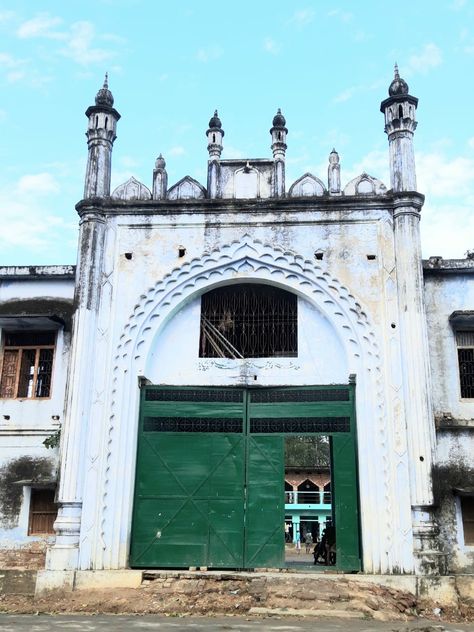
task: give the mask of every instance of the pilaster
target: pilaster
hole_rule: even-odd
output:
[[[419,230],[420,212],[425,198],[419,193],[394,193],[394,232],[398,296],[398,313],[403,373],[403,390],[407,433],[410,475],[410,497],[412,512],[416,573],[433,572],[433,559],[438,564],[441,560],[437,547],[437,530],[433,520],[433,495],[431,474],[435,448],[435,435],[431,388],[423,283],[421,250]],[[391,328],[397,327],[397,323],[390,323]]]
[[[88,211],[80,220],[79,254],[76,278],[75,312],[69,383],[64,424],[62,429],[61,446],[61,464],[58,499],[59,506],[57,518],[54,525],[56,536],[55,544],[47,551],[47,568],[51,570],[71,570],[77,568],[83,493],[84,469],[85,460],[84,455],[89,429],[89,412],[91,403],[96,349],[97,323],[100,303],[105,217],[98,211]]]

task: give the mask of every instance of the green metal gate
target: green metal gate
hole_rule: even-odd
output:
[[[284,438],[289,435],[324,434],[331,437],[337,554],[337,569],[360,570],[360,565],[353,385],[338,386],[258,389],[147,386],[142,389],[138,438],[138,446],[130,563],[134,567],[175,567],[204,566],[218,568],[284,567]]]

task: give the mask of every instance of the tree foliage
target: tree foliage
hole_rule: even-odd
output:
[[[301,436],[287,437],[285,445],[285,467],[316,467],[324,466],[329,467],[330,463],[330,454],[329,437],[317,435],[315,436]]]

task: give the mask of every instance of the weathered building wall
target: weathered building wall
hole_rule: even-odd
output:
[[[453,571],[474,572],[474,546],[468,546],[464,543],[460,497],[456,494],[455,489],[474,488],[474,400],[461,398],[456,334],[449,317],[456,311],[472,311],[474,306],[474,260],[443,260],[433,256],[425,265],[425,291],[429,337],[429,346],[433,385],[434,407],[437,424],[437,460],[433,472],[435,499],[438,506],[438,517],[443,545],[449,556],[450,567]]]
[[[52,537],[28,535],[31,486],[45,481],[49,484],[57,479],[58,459],[58,450],[45,448],[43,441],[55,433],[62,425],[71,334],[72,303],[74,288],[74,269],[70,266],[47,266],[43,267],[0,267],[0,340],[7,331],[54,331],[56,336],[52,376],[51,397],[38,399],[20,398],[16,399],[0,398],[0,565],[38,565],[38,560],[44,560],[45,547],[40,542],[51,541]]]

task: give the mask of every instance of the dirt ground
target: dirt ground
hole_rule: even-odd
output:
[[[413,595],[389,588],[345,580],[324,580],[308,586],[303,590],[289,577],[275,583],[261,578],[249,579],[224,578],[188,579],[178,578],[145,581],[141,587],[133,589],[81,590],[70,592],[52,592],[39,598],[23,595],[0,595],[0,612],[20,614],[50,613],[55,614],[133,614],[206,615],[252,614],[254,608],[279,609],[296,609],[307,612],[313,609],[315,614],[339,616],[360,616],[381,621],[412,621],[421,617],[439,622],[461,622],[474,621],[474,608],[463,604],[460,609],[439,609],[435,603],[417,601]]]

